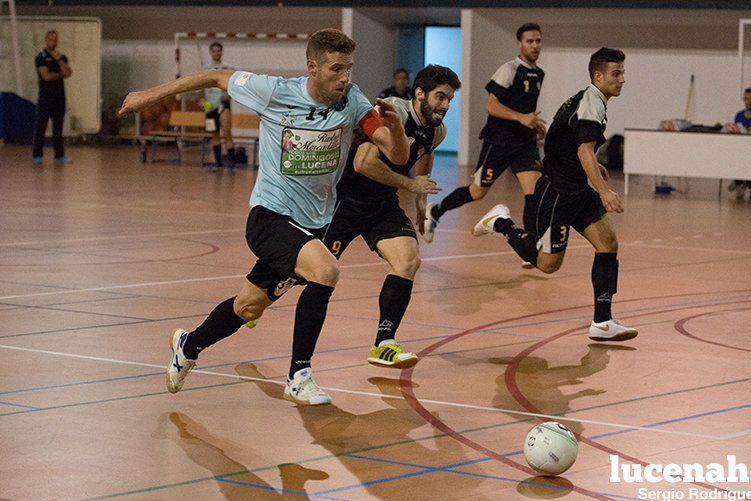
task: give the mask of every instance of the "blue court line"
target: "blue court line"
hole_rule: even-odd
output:
[[[366,460],[387,463],[421,469],[421,471],[408,473],[341,487],[333,490],[321,491],[315,494],[325,494],[366,487],[372,485],[394,481],[437,472],[452,472],[461,473],[454,468],[491,460],[487,457],[455,464],[451,464],[443,467],[433,467],[394,461],[386,459],[374,458],[353,454],[345,454],[345,456]],[[641,426],[648,428],[660,426],[699,418],[749,408],[751,404],[744,405],[711,411],[653,423]],[[594,435],[587,438],[594,440],[615,435],[642,431],[638,429],[628,429]],[[522,454],[522,450],[501,454],[505,457],[510,457]],[[603,493],[603,495],[625,499],[636,499],[622,496]],[[471,472],[460,472],[467,474]],[[502,480],[506,479],[498,477]]]
[[[552,490],[568,490],[563,486],[526,480],[522,480],[506,477],[465,471],[456,469],[462,467],[489,461],[492,459],[488,457],[483,457],[479,459],[452,464],[441,467],[436,471],[442,471],[470,476],[503,481],[518,484],[524,484],[548,488]],[[357,454],[345,454],[345,456],[374,462],[379,462],[427,470],[434,469],[432,467],[403,462],[371,457]],[[636,498],[608,493],[598,492],[598,494],[616,498],[632,500]],[[520,450],[509,453],[502,454],[503,458],[520,454],[524,452]]]
[[[255,488],[267,491],[273,491],[279,494],[287,494],[309,498],[310,497],[334,501],[345,501],[339,498],[334,498],[305,492],[274,487],[273,486],[240,481],[221,477],[215,477],[216,481],[230,484]]]
[[[19,404],[8,402],[0,401],[0,405],[4,405],[23,408],[25,409],[36,410],[41,410],[41,408],[37,407],[35,407]]]
[[[651,428],[674,423],[720,414],[751,408],[751,404],[744,404],[742,405],[695,414],[679,418],[671,419],[645,425],[642,426],[646,428]],[[635,430],[629,430],[622,430],[610,432],[595,436],[594,438],[599,438],[612,436]]]

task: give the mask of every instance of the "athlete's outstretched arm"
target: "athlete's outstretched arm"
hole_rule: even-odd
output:
[[[379,99],[377,109],[381,119],[382,125],[376,129],[370,138],[386,156],[391,162],[398,165],[405,165],[409,159],[409,144],[407,140],[402,122],[392,105],[383,100]]]
[[[132,92],[127,95],[118,114],[123,115],[132,112],[140,111],[161,100],[178,94],[184,92],[203,89],[213,87],[217,87],[226,91],[228,86],[229,79],[234,72],[233,70],[207,70],[185,76],[171,82],[147,89],[142,91]]]
[[[379,148],[375,145],[368,142],[364,142],[359,146],[354,159],[354,167],[355,171],[379,183],[400,189],[404,189],[419,195],[434,194],[440,191],[435,182],[425,175],[412,178],[396,172],[389,168],[379,157]]]
[[[577,152],[580,161],[591,185],[599,194],[605,209],[609,212],[615,212],[620,213],[624,210],[617,193],[611,189],[601,173],[599,164],[597,161],[594,149],[596,142],[589,142],[579,145]]]

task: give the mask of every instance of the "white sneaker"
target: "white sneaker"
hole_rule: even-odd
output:
[[[312,378],[312,371],[309,367],[296,372],[292,380],[288,380],[284,393],[284,398],[295,403],[303,405],[321,405],[331,403],[331,397],[322,390]]]
[[[498,218],[510,219],[510,213],[509,208],[502,204],[499,204],[495,206],[481,218],[479,222],[474,226],[473,233],[474,236],[482,236],[482,235],[495,233],[494,224]]]
[[[170,337],[170,345],[171,349],[170,362],[167,369],[166,376],[166,382],[167,388],[170,393],[176,393],[182,389],[184,381],[188,374],[196,366],[196,361],[186,358],[183,352],[183,347],[188,336],[188,332],[182,329],[176,329]]]
[[[433,218],[432,213],[432,209],[435,204],[429,203],[426,208],[423,224],[424,231],[422,235],[423,240],[427,243],[431,243],[433,240],[438,221]]]
[[[521,264],[522,268],[525,269],[533,269],[537,267],[535,265],[531,263],[526,261],[522,261]]]
[[[637,337],[638,333],[636,329],[624,326],[618,320],[613,319],[599,323],[592,322],[589,329],[589,338],[596,341],[625,341]]]

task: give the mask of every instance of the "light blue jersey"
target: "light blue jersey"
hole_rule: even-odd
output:
[[[256,183],[250,198],[251,207],[259,205],[278,213],[292,217],[299,224],[308,228],[321,228],[331,221],[335,204],[335,187],[343,172],[351,141],[352,131],[360,121],[373,107],[357,86],[350,83],[344,97],[336,106],[328,106],[314,101],[307,91],[307,76],[289,79],[246,72],[235,72],[228,82],[228,92],[233,99],[257,112],[261,116],[260,133],[260,166]]]
[[[221,104],[224,91],[218,88],[208,88],[204,90],[204,98],[210,103],[211,107],[210,111],[218,109]],[[204,70],[236,70],[236,68],[222,63],[212,63],[204,66]]]

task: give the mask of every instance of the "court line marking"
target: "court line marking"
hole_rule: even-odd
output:
[[[125,284],[79,289],[72,289],[6,296],[0,296],[0,301],[4,300],[57,295],[90,292],[114,290],[142,287],[147,287],[163,285],[169,285],[198,282],[233,279],[241,278],[246,276],[246,274],[234,275],[226,275],[165,281],[158,281],[129,284]],[[430,257],[422,258],[421,262],[431,262],[457,259],[515,254],[516,252],[512,250],[487,253],[469,254]],[[342,265],[339,268],[346,269],[350,269],[389,265],[385,260],[380,260],[376,262]],[[578,248],[574,246],[570,249]]]
[[[644,243],[636,243],[633,242],[629,243],[625,243],[622,245],[631,245],[640,247],[662,249],[678,250],[711,252],[722,253],[729,253],[751,255],[751,251],[724,249],[684,246],[666,245],[660,245]]]
[[[493,412],[501,412],[507,414],[567,421],[618,428],[645,431],[715,440],[722,440],[722,436],[701,434],[671,430],[660,430],[643,426],[583,419],[562,417],[555,415],[536,413],[469,404],[429,399],[421,399],[421,402],[450,407]],[[162,365],[93,356],[31,348],[0,345],[0,348],[21,351],[59,356],[128,365],[164,369]],[[196,369],[192,372],[212,376],[256,382],[263,382],[286,386],[286,382],[218,372]],[[380,398],[386,398],[398,400],[405,400],[403,396],[387,395],[379,393],[332,387],[321,387],[333,392]]]
[[[245,228],[238,228],[206,230],[160,233],[124,235],[105,237],[87,237],[67,239],[30,241],[12,242],[0,243],[0,247],[24,246],[29,245],[40,245],[51,244],[53,245],[67,243],[90,242],[136,239],[141,238],[154,238],[176,236],[196,235],[235,232],[245,231]]]

